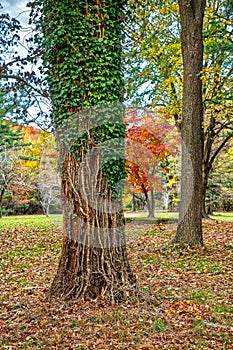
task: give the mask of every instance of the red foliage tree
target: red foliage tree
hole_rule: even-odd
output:
[[[170,170],[166,167],[162,166],[162,162],[166,159],[168,155],[178,153],[179,151],[179,143],[178,136],[174,129],[173,125],[169,124],[165,116],[159,111],[150,111],[142,112],[134,108],[127,111],[126,116],[127,131],[126,142],[126,162],[127,180],[134,195],[141,192],[144,195],[147,205],[149,213],[149,217],[154,217],[154,191],[161,192],[165,191],[164,187],[161,181],[161,173]]]

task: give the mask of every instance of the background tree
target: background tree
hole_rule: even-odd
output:
[[[0,152],[0,219],[2,216],[2,207],[4,195],[6,191],[15,179],[16,171],[15,172],[15,167],[16,157],[12,155],[8,154],[10,152],[5,149]]]
[[[233,82],[232,78],[233,74],[232,35],[233,28],[232,26],[233,12],[229,2],[224,1],[211,1],[206,8],[206,20],[204,23],[203,33],[205,46],[204,55],[204,65],[202,74],[203,90],[204,116],[204,136],[203,173],[203,198],[202,203],[204,216],[208,215],[206,208],[206,193],[208,185],[208,180],[215,161],[220,156],[222,151],[226,152],[231,140],[233,136],[233,119],[232,108],[233,104],[232,87]]]
[[[182,74],[182,62],[180,37],[181,27],[180,27],[178,2],[167,0],[160,2],[159,6],[153,2],[148,1],[146,4],[138,2],[136,14],[135,28],[127,28],[128,37],[137,32],[135,43],[131,37],[127,48],[125,58],[128,63],[127,85],[126,87],[127,95],[134,103],[141,104],[162,105],[166,114],[176,121],[178,129],[180,128],[181,114],[181,101],[183,81]],[[205,216],[205,195],[209,175],[214,161],[229,143],[232,136],[232,66],[233,62],[232,49],[232,8],[229,2],[220,0],[216,1],[207,1],[206,12],[203,27],[204,55],[204,63],[201,75],[203,87],[204,140],[203,165],[203,194],[202,201],[203,212]],[[132,7],[137,6],[132,3]]]
[[[38,188],[40,193],[40,201],[46,216],[49,216],[51,208],[52,207],[54,213],[61,213],[61,181],[58,166],[58,156],[56,148],[55,139],[52,135],[48,135],[51,136],[47,138],[47,140],[41,160],[39,170]]]
[[[179,4],[182,32],[182,38],[183,76],[183,89],[182,112],[181,126],[182,148],[181,190],[181,196],[179,212],[179,221],[177,231],[172,243],[203,244],[202,229],[202,210],[201,206],[202,200],[202,169],[203,147],[203,113],[202,90],[202,83],[200,75],[203,67],[203,47],[202,32],[205,4],[205,0],[190,1],[184,0],[179,0]]]
[[[225,151],[219,156],[213,164],[211,172],[207,189],[206,203],[207,209],[207,213],[211,214],[215,211],[220,211],[218,210],[227,211],[233,211],[233,177],[232,173],[233,161],[233,143],[231,139],[230,147],[226,147]]]
[[[53,180],[58,177],[58,170],[56,173],[57,154],[54,136],[50,133],[31,126],[20,126],[8,120],[4,120],[3,124],[4,128],[0,128],[0,132],[7,141],[8,148],[4,147],[4,159],[8,156],[8,162],[4,161],[5,166],[5,170],[10,171],[11,179],[7,187],[3,197],[3,206],[6,213],[11,214],[35,214],[43,212],[44,204],[47,206],[47,200],[50,196],[47,194],[51,194],[50,202],[57,201],[57,192],[58,182]],[[8,147],[11,139],[14,147]],[[53,204],[52,210],[58,209]],[[8,136],[13,134],[13,140]],[[51,185],[56,191],[51,191]],[[49,165],[43,168],[44,163]],[[10,132],[6,133],[6,127]],[[4,167],[2,163],[2,172]]]
[[[62,253],[58,269],[50,291],[51,295],[66,298],[76,298],[93,299],[102,294],[110,295],[112,299],[121,298],[128,287],[132,287],[135,281],[130,268],[126,252],[123,215],[121,201],[121,189],[118,193],[116,185],[125,175],[122,145],[125,131],[122,106],[115,103],[122,101],[123,81],[122,76],[121,43],[122,39],[121,24],[124,2],[112,0],[107,3],[97,0],[88,2],[80,0],[76,2],[70,1],[37,1],[32,3],[32,18],[38,29],[42,29],[43,37],[38,34],[37,39],[43,47],[43,60],[53,103],[53,123],[57,129],[60,142],[62,163],[63,225],[64,236]],[[70,128],[74,128],[74,135],[69,135]],[[97,105],[106,105],[104,107],[93,109]],[[42,12],[38,21],[38,11]],[[64,145],[68,138],[68,147]]]
[[[126,116],[127,131],[126,144],[126,167],[128,184],[130,184],[135,197],[140,198],[139,193],[143,194],[146,203],[150,218],[154,218],[155,202],[155,198],[156,192],[163,193],[167,191],[166,186],[166,173],[169,172],[169,168],[163,164],[168,165],[169,156],[179,153],[179,138],[172,125],[167,122],[162,110],[146,110],[133,108],[127,111]]]

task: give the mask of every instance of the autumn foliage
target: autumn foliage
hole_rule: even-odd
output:
[[[169,168],[163,164],[169,155],[174,155],[179,153],[179,138],[175,130],[173,125],[168,123],[166,116],[163,115],[161,110],[153,111],[142,111],[135,109],[130,109],[126,114],[127,133],[126,142],[126,160],[127,180],[133,192],[146,194],[153,189],[156,191],[163,191],[163,186],[160,174],[163,172],[169,172]]]

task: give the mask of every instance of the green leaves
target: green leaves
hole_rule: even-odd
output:
[[[38,27],[43,29],[43,37],[37,35],[37,40],[44,49],[43,58],[45,66],[49,67],[47,74],[51,95],[55,105],[54,116],[54,122],[59,115],[62,108],[61,103],[65,103],[66,106],[72,105],[75,98],[77,110],[81,110],[110,100],[114,102],[122,99],[121,46],[121,25],[117,22],[117,18],[121,15],[120,7],[113,1],[107,7],[103,4],[99,6],[96,3],[88,4],[84,1],[79,1],[75,4],[67,1],[55,1],[56,5],[50,6],[50,1],[41,1],[38,5],[35,1],[33,9],[32,16]],[[42,16],[38,19],[35,11],[39,9],[42,5]]]
[[[124,152],[118,150],[118,141],[112,141],[119,139],[123,140],[125,135],[125,127],[121,120],[123,115],[117,106],[119,116],[115,120],[113,108],[106,110],[103,107],[99,113],[90,113],[77,117],[77,113],[90,110],[97,106],[113,105],[123,99],[123,87],[122,50],[121,46],[122,34],[120,19],[123,13],[123,5],[122,1],[109,0],[107,5],[101,1],[88,2],[81,0],[75,2],[66,0],[60,1],[45,0],[41,1],[34,1],[31,6],[32,8],[31,17],[38,30],[42,30],[43,36],[38,32],[36,39],[37,43],[43,48],[44,73],[47,78],[54,107],[53,112],[53,121],[55,126],[63,124],[66,119],[74,120],[70,127],[77,130],[76,139],[72,137],[73,142],[69,144],[69,151],[74,153],[79,161],[83,161],[89,149],[111,140],[111,147],[121,154],[116,155],[114,159],[109,158],[113,151],[108,151],[108,147],[102,146],[103,170],[113,191],[115,190],[116,183],[125,176],[124,163]],[[86,131],[77,129],[82,118],[82,125],[86,125]],[[88,124],[94,125],[89,130]],[[41,16],[37,16],[40,10]]]

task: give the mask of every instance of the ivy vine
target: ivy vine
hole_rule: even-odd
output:
[[[76,1],[68,0],[38,0],[30,3],[31,9],[31,22],[35,24],[37,29],[36,42],[42,49],[43,70],[48,82],[53,108],[53,121],[55,128],[71,117],[76,123],[77,113],[100,105],[107,106],[113,106],[118,102],[123,102],[122,45],[123,35],[121,25],[123,15],[124,1],[118,0],[80,0]],[[106,112],[102,113],[98,116],[94,113],[86,113],[87,123],[93,118],[93,125],[97,125],[91,133],[87,132],[79,135],[70,150],[76,153],[78,158],[85,147],[87,149],[111,139],[118,150],[119,139],[124,139],[125,133],[125,127],[122,121],[123,117],[122,108],[108,108]],[[103,164],[103,170],[114,193],[118,181],[125,177],[125,165],[123,148],[121,147],[120,156],[115,155]]]

